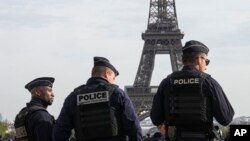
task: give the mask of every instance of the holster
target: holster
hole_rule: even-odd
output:
[[[220,130],[218,126],[216,125],[215,125],[212,130],[209,136],[209,140],[212,141],[221,141],[222,139],[221,131]]]

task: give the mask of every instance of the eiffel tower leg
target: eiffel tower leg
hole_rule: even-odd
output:
[[[153,68],[154,70],[154,65],[155,55],[154,51],[150,50],[145,50],[144,48],[141,58],[140,63],[139,65],[137,74],[134,84],[135,87],[149,87],[151,80],[152,74]]]
[[[182,54],[181,50],[171,50],[170,52],[170,56],[172,68],[173,73],[174,72],[180,70],[182,67]]]

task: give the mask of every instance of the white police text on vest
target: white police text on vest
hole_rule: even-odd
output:
[[[105,102],[109,101],[109,98],[108,91],[97,91],[99,92],[87,93],[77,95],[77,105],[93,104],[96,103]]]
[[[183,78],[179,79],[174,79],[174,85],[179,85],[192,84],[198,84],[199,82],[199,78]]]

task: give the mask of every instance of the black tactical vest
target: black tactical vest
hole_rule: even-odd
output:
[[[196,128],[199,130],[204,129],[205,131],[210,130],[212,123],[211,102],[211,98],[203,93],[202,85],[206,77],[210,75],[193,70],[187,70],[185,71],[174,72],[170,78],[170,88],[167,92],[165,97],[166,121],[169,126],[173,126],[185,128],[190,129],[191,127],[195,129]]]
[[[35,112],[41,110],[48,111],[44,108],[39,106],[32,106],[30,107],[24,107],[17,115],[15,119],[14,128],[15,126],[16,136],[16,140],[14,141],[35,141],[35,137],[32,137],[31,133],[28,132],[28,120],[30,115]]]
[[[119,136],[122,132],[121,120],[120,115],[121,115],[120,110],[115,104],[110,102],[111,96],[114,90],[118,86],[112,85],[98,85],[88,86],[84,85],[75,89],[77,104],[77,111],[74,116],[74,125],[76,132],[76,136],[77,140],[81,141],[96,140],[102,139],[114,136]]]

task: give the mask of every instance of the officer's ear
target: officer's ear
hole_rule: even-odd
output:
[[[201,57],[197,56],[199,57],[196,57],[194,61],[194,65],[197,70],[200,70],[202,65],[202,61]]]
[[[103,72],[104,77],[107,79],[109,78],[110,73],[107,67]]]
[[[32,89],[31,92],[32,96],[39,97],[40,97],[41,93],[40,88],[38,87],[36,87]]]

